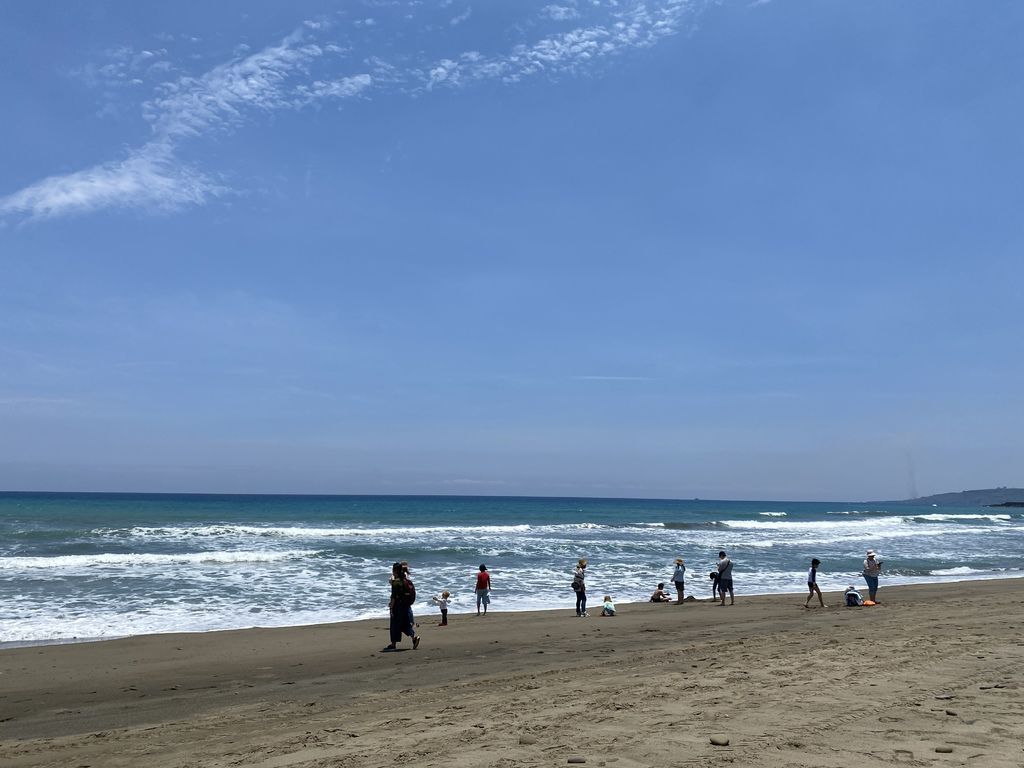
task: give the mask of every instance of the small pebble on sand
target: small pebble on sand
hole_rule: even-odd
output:
[[[710,739],[710,744],[718,746],[728,746],[730,743],[730,739],[725,736],[711,736]]]
[[[568,757],[567,763],[572,764],[582,764],[586,763],[586,758],[578,756]]]
[[[937,753],[953,753],[953,748],[948,746],[937,746],[934,751]]]

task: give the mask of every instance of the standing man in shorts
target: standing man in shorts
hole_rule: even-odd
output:
[[[730,605],[734,605],[733,577],[732,579],[733,563],[724,550],[719,552],[719,558],[717,566],[717,570],[719,575],[718,586],[721,597],[721,605],[725,606],[725,595],[727,591],[730,598]]]

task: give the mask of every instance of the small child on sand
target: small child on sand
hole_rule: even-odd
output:
[[[600,615],[603,617],[608,616],[616,616],[616,610],[614,604],[610,595],[605,595],[604,598],[602,611]]]
[[[671,602],[671,596],[664,590],[664,583],[658,583],[656,590],[652,594],[650,598],[650,602],[664,603]]]
[[[807,574],[807,584],[809,591],[804,607],[808,608],[812,598],[817,595],[821,608],[828,607],[824,604],[822,594],[820,588],[817,583],[817,570],[821,563],[819,559],[816,558],[811,560],[811,565]]]
[[[450,595],[451,595],[450,591],[444,590],[437,596],[433,596],[431,599],[433,603],[440,607],[441,620],[438,626],[448,626],[448,609],[451,603]]]
[[[860,593],[853,585],[849,585],[844,593],[845,603],[847,607],[854,607],[863,605],[864,600]]]
[[[713,571],[709,573],[709,579],[711,580],[712,588],[712,597],[713,601],[717,601],[719,598],[718,586],[720,577],[718,571]]]

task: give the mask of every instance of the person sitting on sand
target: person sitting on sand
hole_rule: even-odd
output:
[[[671,596],[664,588],[664,583],[658,583],[656,590],[652,594],[650,598],[650,602],[663,603],[668,603],[672,602]]]
[[[717,601],[719,596],[718,591],[719,585],[719,581],[720,577],[717,571],[713,571],[709,573],[709,579],[711,580],[712,592],[712,597],[713,601]]]
[[[853,585],[849,585],[844,593],[845,603],[847,607],[851,607],[862,606],[864,601],[860,593]]]
[[[605,595],[604,598],[602,611],[600,615],[603,617],[616,615],[616,611],[615,606],[610,595]]]
[[[817,583],[817,570],[821,563],[817,558],[811,560],[811,565],[807,574],[807,582],[809,594],[805,602],[805,608],[808,608],[810,601],[816,593],[821,607],[826,608],[821,591]]]
[[[437,626],[448,626],[448,610],[451,603],[450,595],[451,595],[450,591],[444,589],[440,594],[431,598],[432,602],[440,607],[441,620]]]

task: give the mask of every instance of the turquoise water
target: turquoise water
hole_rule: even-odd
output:
[[[1021,510],[823,503],[476,497],[245,496],[0,493],[0,643],[108,637],[145,633],[321,623],[386,615],[388,566],[395,560],[409,560],[422,601],[416,611],[430,614],[429,595],[446,588],[454,593],[454,613],[472,610],[473,577],[481,561],[492,571],[494,610],[572,609],[571,572],[578,557],[588,557],[591,600],[608,593],[621,602],[645,600],[658,581],[669,581],[675,557],[684,556],[689,570],[688,595],[709,596],[708,574],[722,548],[734,559],[737,595],[802,591],[810,558],[823,560],[819,581],[827,591],[858,583],[865,548],[875,548],[885,563],[883,584],[1024,576],[1024,515]]]

